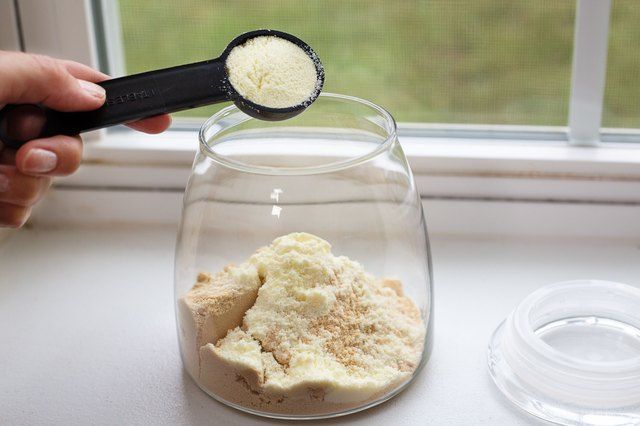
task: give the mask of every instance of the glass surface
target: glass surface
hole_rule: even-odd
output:
[[[538,336],[551,347],[560,352],[579,359],[596,362],[622,361],[640,356],[640,330],[632,325],[607,318],[593,317],[578,317],[576,318],[567,318],[553,322],[536,331]]]
[[[395,122],[385,111],[365,101],[338,95],[323,94],[311,107],[294,119],[278,122],[252,120],[232,106],[206,121],[201,131],[201,142],[186,192],[176,254],[175,285],[178,331],[185,368],[200,387],[217,400],[252,413],[280,418],[327,417],[358,411],[386,400],[405,387],[425,363],[431,351],[432,303],[430,252],[420,199],[402,149],[396,137]],[[323,289],[320,278],[296,270],[299,264],[332,272],[314,260],[284,262],[283,271],[260,277],[260,290],[235,313],[211,319],[209,307],[194,309],[189,304],[190,291],[202,272],[217,273],[228,265],[244,263],[258,248],[269,245],[274,239],[294,232],[310,233],[330,242],[332,254],[356,261],[376,280],[386,278],[400,281],[403,295],[413,308],[405,304],[392,314],[416,312],[415,330],[421,330],[423,338],[415,340],[416,362],[396,362],[402,374],[373,393],[354,391],[355,384],[348,380],[338,383],[324,376],[330,369],[325,365],[313,369],[315,378],[301,384],[306,389],[301,394],[289,389],[276,390],[263,357],[280,353],[268,341],[248,326],[249,308],[264,307],[271,276],[302,277],[299,286]],[[264,376],[253,377],[250,368],[232,367],[227,361],[208,364],[205,352],[228,345],[230,328],[242,324],[241,333],[248,333],[260,342],[263,353],[252,359],[263,359]],[[300,325],[295,338],[286,341],[297,350],[319,341],[321,356],[330,351],[327,360],[341,363],[344,356],[366,352],[374,365],[383,352],[392,357],[397,356],[381,336],[372,347],[364,349],[347,337],[307,338],[308,330]],[[359,295],[347,306],[340,295],[333,302],[330,296],[327,310],[311,316],[321,323],[335,317],[343,318],[334,325],[338,330],[346,321],[374,336],[393,326],[383,320],[372,328],[367,325],[382,306],[372,304],[357,316],[344,313],[364,304]],[[350,278],[350,267],[336,268],[330,282],[339,289],[362,282],[367,284],[362,288],[374,288],[368,277]],[[291,312],[283,311],[281,315],[270,315],[262,326],[276,334],[293,328],[280,323]],[[305,294],[295,305],[293,318],[311,318],[305,308],[317,298]],[[202,321],[208,328],[223,327],[214,338],[208,330],[193,332],[194,322]],[[285,362],[289,369],[306,358],[291,349],[292,357]],[[271,305],[275,310],[291,294],[286,292]],[[220,377],[233,377],[229,386],[220,387]],[[400,293],[389,294],[389,287],[384,293],[394,301],[400,300]],[[370,371],[365,366],[355,363],[356,371]],[[282,256],[299,249],[291,245]],[[290,291],[296,294],[302,290],[294,286]],[[209,290],[223,287],[216,283]]]
[[[621,425],[640,424],[640,289],[625,284],[595,280],[578,280],[552,284],[540,288],[526,297],[498,327],[490,340],[488,350],[488,368],[496,386],[512,403],[533,415],[551,422],[568,425]]]
[[[638,47],[640,43],[640,4],[635,0],[613,0],[610,21],[606,81],[602,123],[604,127],[640,128],[640,51]]]
[[[309,43],[320,56],[326,69],[325,90],[369,99],[390,111],[398,121],[414,122],[549,125],[567,125],[575,7],[575,0],[431,0],[384,1],[358,0],[264,0],[259,2],[244,0],[191,0],[185,1],[119,0],[127,73],[133,73],[217,57],[230,40],[240,33],[257,28],[272,28],[292,33]],[[209,116],[218,106],[181,113],[187,116]]]

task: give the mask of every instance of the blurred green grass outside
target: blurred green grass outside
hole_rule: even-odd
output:
[[[566,125],[570,87],[575,0],[409,0],[403,1],[339,0],[193,0],[159,2],[155,0],[120,0],[121,20],[127,74],[217,57],[230,40],[240,33],[257,28],[275,28],[295,34],[310,44],[319,55],[326,69],[326,90],[366,98],[388,109],[398,121],[475,124]],[[640,3],[633,0],[614,0],[608,81],[603,125],[640,128],[640,80],[626,76],[639,77],[640,53],[637,48],[640,43]],[[180,113],[184,116],[208,116],[221,106],[213,106]]]

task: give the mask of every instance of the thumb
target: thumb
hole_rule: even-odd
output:
[[[15,103],[13,104],[39,103],[59,111],[77,111],[98,109],[105,101],[105,92],[103,88],[93,83],[77,79],[70,74],[63,62],[49,57],[15,52],[0,52],[0,104]]]

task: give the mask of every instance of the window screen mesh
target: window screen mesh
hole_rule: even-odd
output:
[[[388,109],[398,121],[500,124],[565,125],[567,120],[575,4],[574,0],[433,0],[429,1],[315,0],[189,0],[183,1],[119,0],[127,73],[133,73],[217,57],[229,41],[240,33],[257,28],[279,29],[299,36],[317,51],[326,68],[326,90],[366,98]],[[209,115],[219,106],[186,112],[181,115]]]
[[[602,123],[602,127],[615,127],[640,128],[640,3],[636,0],[614,0],[611,13],[608,50],[607,73]]]

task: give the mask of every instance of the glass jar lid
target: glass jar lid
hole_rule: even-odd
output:
[[[538,289],[524,299],[498,327],[491,338],[488,350],[488,365],[491,376],[499,389],[513,403],[536,417],[563,424],[640,424],[640,289],[620,283],[594,280],[579,280],[552,284]]]

